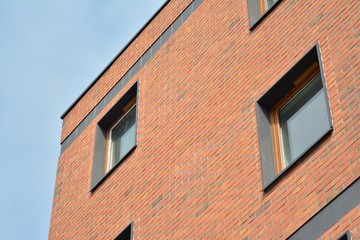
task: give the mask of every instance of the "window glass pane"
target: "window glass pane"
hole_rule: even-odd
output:
[[[279,111],[280,125],[282,134],[284,161],[284,168],[294,161],[310,147],[321,137],[328,131],[329,127],[328,114],[325,95],[322,85],[321,77],[318,75],[306,86],[291,100]]]
[[[133,146],[135,146],[135,137],[136,135],[135,128],[136,112],[135,107],[117,126],[112,129],[111,136],[111,141],[112,145],[111,152],[111,159],[112,163],[111,167],[115,165],[118,162],[130,151]]]
[[[135,144],[135,124],[133,124],[124,134],[121,138],[120,151],[120,159],[124,157],[131,149]]]

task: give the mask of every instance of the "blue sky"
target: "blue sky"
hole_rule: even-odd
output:
[[[75,1],[35,0],[0,0],[0,7],[0,128],[0,181],[1,185],[0,196],[0,227],[1,239],[47,239],[48,234],[57,162],[60,151],[61,115],[122,48],[159,8],[166,0],[125,0],[111,1],[79,0]]]

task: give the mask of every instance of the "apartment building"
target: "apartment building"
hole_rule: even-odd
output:
[[[359,132],[360,22],[360,2],[356,0],[276,0],[171,0],[166,2],[88,87],[62,115],[61,152],[59,157],[50,228],[49,239],[303,239],[360,239],[360,148],[358,142]]]

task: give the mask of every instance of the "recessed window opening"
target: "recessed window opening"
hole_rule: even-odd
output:
[[[250,25],[250,29],[253,29],[258,23],[262,21],[267,14],[271,11],[280,0],[247,0],[248,4],[248,8]]]
[[[337,239],[339,240],[350,240],[351,239],[350,232],[351,231],[347,231],[347,232],[342,235],[342,236]]]
[[[321,65],[320,51],[317,44],[257,101],[257,117],[260,154],[262,167],[263,185],[265,190],[268,187],[294,163],[299,160],[312,148],[332,130],[332,124],[326,88]]]
[[[133,235],[133,227],[134,223],[133,222],[125,228],[114,240],[132,240],[134,238]]]
[[[122,164],[131,154],[135,149],[137,145],[137,108],[138,104],[137,102],[138,82],[136,82],[107,112],[97,124],[96,129],[93,166],[91,186],[91,190],[94,191],[114,169]]]

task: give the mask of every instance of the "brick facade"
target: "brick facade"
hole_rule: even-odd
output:
[[[161,47],[151,60],[136,73],[123,88],[93,119],[59,157],[49,239],[114,239],[130,222],[134,221],[134,239],[286,239],[349,187],[357,183],[360,175],[359,120],[359,74],[360,5],[358,0],[325,1],[305,1],[282,0],[254,29],[249,30],[247,0],[234,0],[216,1],[204,0]],[[288,171],[267,191],[263,192],[255,102],[315,45],[319,44],[334,130],[301,160],[298,164]],[[90,191],[96,124],[137,80],[139,85],[138,102],[137,147],[94,191]],[[63,119],[62,143],[116,83],[178,16],[191,4],[192,0],[170,0],[107,70],[70,110]],[[360,209],[358,205],[322,234],[320,239],[336,239],[349,229],[353,239],[360,239]]]

